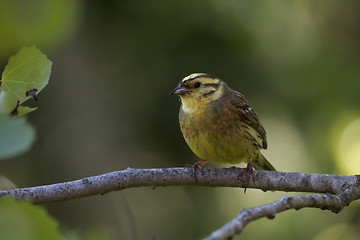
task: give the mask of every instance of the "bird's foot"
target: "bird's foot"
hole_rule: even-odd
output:
[[[197,180],[197,169],[200,169],[202,172],[202,168],[201,166],[206,163],[207,163],[207,160],[202,160],[202,161],[194,163],[195,164],[186,164],[185,167],[190,168],[194,169],[193,170],[193,172],[195,176],[196,182]]]
[[[250,160],[246,167],[241,170],[243,171],[239,174],[238,179],[239,180],[243,181],[245,186],[244,187],[244,193],[245,195],[248,185],[249,187],[250,177],[254,182],[254,178],[253,165],[251,159]]]

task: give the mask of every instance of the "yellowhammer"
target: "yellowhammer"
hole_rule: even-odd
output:
[[[199,166],[207,162],[226,163],[235,164],[243,162],[248,163],[248,167],[257,169],[270,170],[276,170],[259,151],[267,148],[266,133],[256,114],[248,104],[248,102],[242,94],[228,87],[226,83],[211,75],[206,73],[194,73],[184,78],[176,88],[170,93],[180,95],[181,105],[179,115],[180,127],[185,140],[191,149],[202,161],[195,164]]]

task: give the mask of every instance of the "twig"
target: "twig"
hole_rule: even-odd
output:
[[[278,201],[268,204],[253,208],[242,210],[238,216],[219,229],[215,231],[208,237],[203,240],[219,240],[230,239],[235,235],[241,233],[247,224],[260,218],[266,217],[270,219],[274,218],[276,214],[291,209],[299,210],[306,207],[317,208],[324,210],[330,210],[335,213],[340,212],[344,207],[349,205],[354,200],[360,199],[360,189],[357,183],[354,185],[347,185],[342,192],[336,195],[328,194],[313,194],[300,196],[290,197],[287,196]]]

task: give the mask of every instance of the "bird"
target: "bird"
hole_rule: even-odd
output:
[[[266,132],[254,110],[250,107],[248,102],[242,94],[230,88],[225,82],[210,74],[206,73],[193,73],[181,80],[179,84],[170,94],[177,95],[180,97],[181,104],[179,112],[179,121],[182,134],[187,144],[195,155],[202,160],[190,166],[194,167],[195,174],[197,168],[208,162],[219,163],[236,164],[243,163],[248,164],[246,168],[252,175],[253,168],[259,170],[276,171],[272,164],[263,156],[260,150],[267,148]]]

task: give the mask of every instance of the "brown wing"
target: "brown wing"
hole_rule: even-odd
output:
[[[241,120],[248,124],[251,127],[259,133],[263,141],[262,144],[262,148],[266,150],[267,146],[266,134],[265,130],[259,121],[257,115],[248,104],[248,102],[243,95],[238,92],[232,90],[233,91],[231,93],[232,97],[228,99],[232,105],[236,107],[240,116]]]

